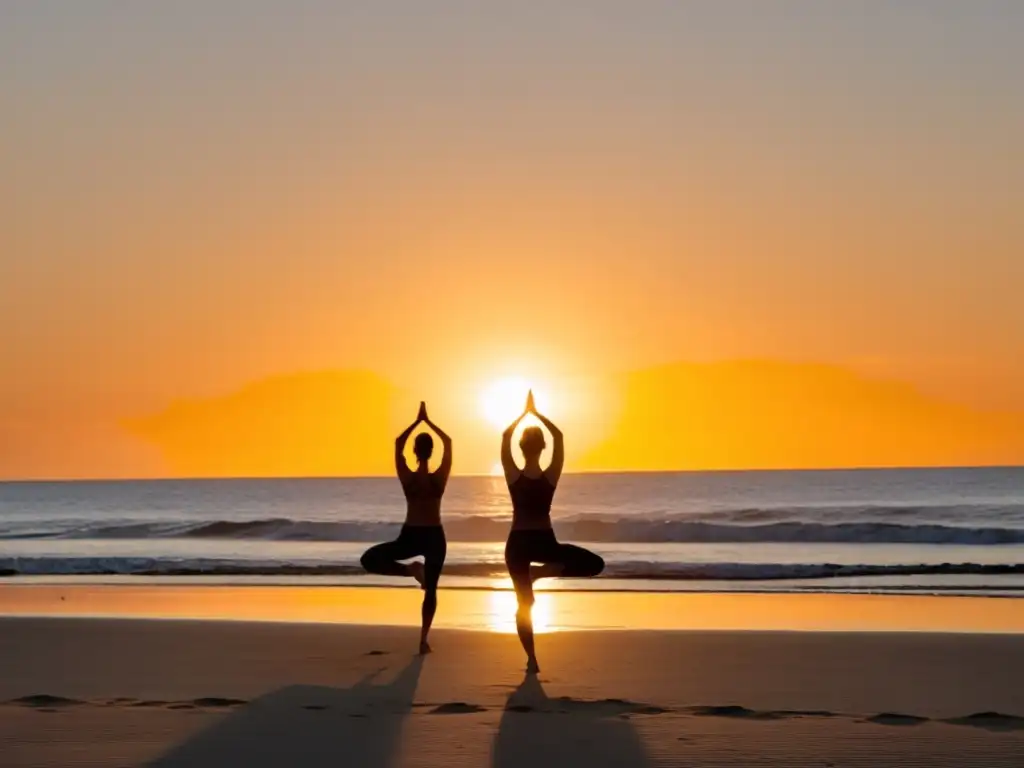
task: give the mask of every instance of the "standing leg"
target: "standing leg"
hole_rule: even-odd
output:
[[[517,597],[516,627],[518,636],[527,655],[527,673],[537,674],[540,670],[536,656],[534,634],[532,619],[532,609],[535,599],[528,571],[518,578],[512,577]]]
[[[527,655],[527,673],[538,673],[540,669],[536,658],[534,636],[532,621],[532,607],[535,601],[530,570],[530,556],[528,551],[521,551],[511,540],[506,547],[506,563],[517,598],[516,624],[518,636]]]
[[[425,551],[424,578],[423,584],[424,596],[421,611],[422,622],[421,626],[420,653],[424,654],[432,652],[427,639],[437,608],[437,590],[446,555],[446,541],[442,529]]]

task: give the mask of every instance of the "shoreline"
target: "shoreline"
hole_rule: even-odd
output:
[[[554,579],[538,588],[537,592],[630,594],[733,595],[853,595],[891,597],[950,597],[988,599],[1024,599],[1024,584],[995,585],[945,584],[897,585],[899,584],[827,586],[801,586],[835,581],[836,577],[793,579],[715,581],[698,579],[603,577],[599,579]],[[120,573],[98,574],[0,574],[0,589],[9,586],[92,586],[96,587],[177,586],[310,588],[315,589],[420,589],[402,577],[289,574],[130,574]],[[489,592],[512,590],[506,575],[489,577],[447,576],[440,589],[451,591]],[[761,584],[769,586],[751,587],[743,584]]]

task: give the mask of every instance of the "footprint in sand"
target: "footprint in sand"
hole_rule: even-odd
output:
[[[1007,731],[1024,730],[1024,718],[991,711],[973,713],[964,717],[947,719],[942,721],[950,724],[973,727],[993,731]]]
[[[634,714],[649,715],[657,715],[670,713],[671,710],[662,707],[651,705],[638,705],[633,712]]]
[[[245,700],[221,697],[206,697],[192,700],[190,703],[198,707],[207,708],[224,708],[244,705],[249,703]]]
[[[632,715],[655,715],[669,713],[668,709],[653,705],[635,702],[619,698],[609,698],[595,701],[568,697],[560,697],[551,700],[559,712],[575,712],[580,711],[592,713],[628,717]]]
[[[779,717],[786,718],[831,718],[838,717],[839,713],[823,710],[780,710],[773,713]]]
[[[781,717],[778,713],[770,711],[755,711],[739,705],[719,705],[717,706],[700,706],[689,708],[692,715],[703,717],[715,717],[760,720],[777,719]]]
[[[37,694],[22,697],[11,700],[10,703],[16,705],[39,709],[46,708],[51,709],[61,707],[77,706],[86,704],[87,702],[75,699],[45,694]]]
[[[469,714],[487,712],[486,708],[477,705],[464,702],[448,702],[440,705],[429,711],[428,714]]]
[[[867,718],[867,722],[884,725],[893,726],[915,726],[923,723],[928,722],[928,718],[921,717],[900,713],[893,713],[888,712],[877,714]]]

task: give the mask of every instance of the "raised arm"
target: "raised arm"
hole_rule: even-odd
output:
[[[397,475],[404,486],[409,477],[413,474],[406,461],[405,456],[405,449],[409,438],[418,425],[425,420],[425,404],[421,403],[419,415],[416,420],[399,435],[395,441],[395,464]]]
[[[551,433],[553,441],[551,463],[544,471],[544,475],[553,486],[558,484],[564,464],[564,441],[563,434],[559,428],[546,417],[533,408],[532,413]]]
[[[526,410],[503,432],[501,447],[501,461],[505,477],[508,484],[514,483],[519,476],[521,471],[515,462],[512,452],[511,442],[514,433],[519,424],[526,415]]]
[[[438,468],[433,474],[437,477],[443,487],[446,486],[450,473],[452,465],[452,439],[438,426],[427,417],[423,420],[427,426],[437,434],[442,443],[443,453],[442,459]]]

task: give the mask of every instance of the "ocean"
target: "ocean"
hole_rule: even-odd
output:
[[[559,538],[592,548],[606,559],[606,573],[599,579],[551,581],[550,588],[730,591],[826,591],[1024,596],[1024,468],[975,468],[823,471],[768,471],[566,475],[556,494],[553,516]],[[397,479],[274,479],[0,483],[0,574],[17,579],[112,581],[163,580],[243,583],[386,584],[412,582],[362,574],[357,561],[367,545],[396,536],[405,507]],[[502,478],[457,476],[450,481],[442,510],[450,551],[441,585],[472,588],[500,585],[504,574],[502,549],[512,510]]]

